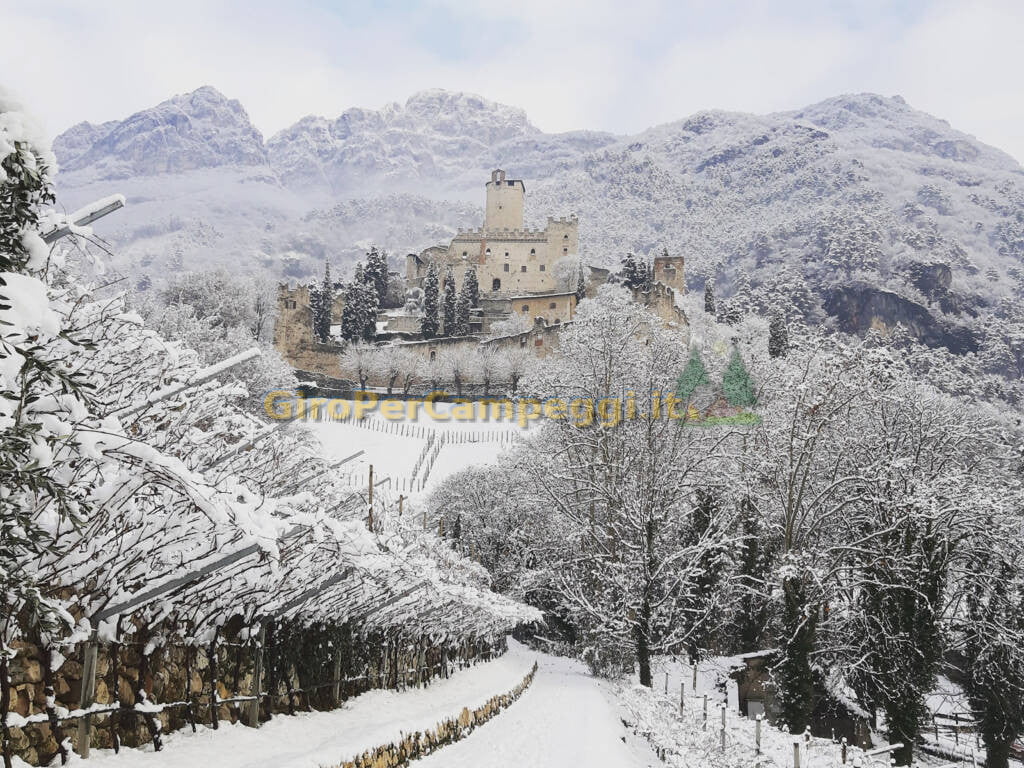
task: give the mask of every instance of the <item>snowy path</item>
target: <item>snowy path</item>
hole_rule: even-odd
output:
[[[460,671],[447,680],[436,681],[425,689],[414,689],[400,693],[389,691],[370,691],[350,701],[341,709],[328,712],[301,713],[295,717],[277,716],[257,730],[224,722],[218,731],[201,727],[196,735],[187,729],[169,734],[161,753],[153,753],[151,745],[144,750],[125,749],[116,755],[110,750],[94,750],[89,760],[76,763],[83,768],[192,768],[199,766],[214,768],[312,768],[335,765],[370,748],[398,740],[401,734],[433,727],[440,720],[458,714],[463,707],[478,707],[497,694],[509,691],[519,683],[533,664],[535,654],[511,641],[509,652],[496,660]]]
[[[510,640],[508,653],[497,660],[465,670],[426,689],[403,692],[373,691],[350,701],[345,708],[331,712],[278,716],[258,730],[223,723],[218,732],[201,727],[197,734],[181,730],[166,737],[164,751],[123,749],[118,756],[107,750],[94,750],[91,759],[74,763],[83,768],[167,768],[315,768],[334,765],[365,750],[398,739],[400,734],[428,728],[445,718],[457,715],[464,706],[478,707],[493,695],[509,691],[520,682],[536,659],[540,665],[532,686],[510,707],[463,740],[413,764],[417,768],[568,768],[640,768],[658,764],[646,744],[627,734],[603,686],[577,662],[536,653]]]
[[[413,764],[417,768],[567,768],[638,768],[662,764],[653,755],[646,743],[626,732],[619,717],[618,707],[610,701],[604,685],[590,675],[582,663],[536,653],[539,667],[532,686],[508,709],[476,730],[464,740],[449,746]]]

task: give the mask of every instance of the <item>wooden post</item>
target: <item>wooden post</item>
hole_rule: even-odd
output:
[[[373,466],[372,463],[369,467],[369,478],[368,499],[368,503],[372,510],[373,500],[373,496],[374,484],[373,479],[374,475]]]
[[[88,710],[95,701],[98,642],[94,631],[86,643],[83,652],[83,667],[80,700],[80,708]],[[90,749],[92,715],[85,715],[79,719],[78,730],[79,753],[82,758],[89,758]]]
[[[342,702],[341,695],[342,681],[341,683],[343,658],[342,655],[342,649],[339,647],[336,652],[333,668],[332,700],[335,708],[340,707]]]
[[[762,726],[763,716],[760,712],[756,717],[755,728],[755,746],[756,754],[761,754],[761,748]]]
[[[250,727],[258,728],[260,724],[260,707],[264,668],[264,651],[267,629],[265,622],[261,622],[254,651],[253,689],[252,694],[254,698],[250,705],[248,712],[247,723]]]
[[[665,673],[665,689],[664,691],[666,695],[668,694],[669,684],[669,673],[667,670]]]
[[[793,740],[793,768],[800,768],[800,739],[798,738]]]
[[[401,518],[403,511],[403,503],[405,498],[403,494],[400,494],[398,502],[398,514]]]
[[[954,728],[955,744],[959,746],[959,715],[958,711],[953,713],[954,721]]]
[[[848,749],[847,740],[844,736],[841,740],[841,762],[845,765],[847,761],[847,751]]]
[[[697,663],[695,660],[693,664],[692,675],[692,686],[695,696],[697,693],[697,684],[698,674]]]
[[[724,753],[726,746],[726,728],[727,708],[727,704],[724,702],[721,706],[721,749]]]
[[[209,644],[207,653],[208,657],[208,663],[210,670],[210,711],[211,725],[214,730],[218,730],[219,726],[218,683],[218,673],[217,666],[218,662],[217,643],[217,633],[215,629],[214,635]]]
[[[685,682],[681,680],[680,685],[680,694],[679,705],[680,715],[684,714],[685,706]]]
[[[703,696],[703,711],[702,730],[707,730],[708,708],[708,697],[706,693]]]

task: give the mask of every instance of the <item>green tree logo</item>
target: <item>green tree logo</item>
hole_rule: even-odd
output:
[[[687,402],[700,387],[705,386],[709,383],[706,369],[703,362],[698,349],[693,347],[688,363],[678,377],[676,385],[676,394],[682,401]]]
[[[727,402],[734,407],[745,408],[754,406],[757,400],[752,381],[738,350],[734,348],[728,364],[723,374],[722,387],[723,393]]]

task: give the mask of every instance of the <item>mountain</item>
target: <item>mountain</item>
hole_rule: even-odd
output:
[[[318,274],[324,257],[343,269],[372,241],[398,255],[445,240],[459,226],[476,225],[482,216],[483,183],[496,166],[527,182],[527,218],[538,224],[548,215],[579,214],[582,256],[593,264],[613,267],[626,252],[649,253],[666,248],[687,257],[687,274],[693,289],[712,277],[723,297],[748,284],[763,311],[772,300],[799,304],[804,317],[856,332],[901,322],[928,343],[967,353],[985,347],[984,321],[1024,295],[1024,172],[1015,160],[894,97],[860,94],[840,96],[794,111],[763,115],[707,111],[627,137],[587,130],[548,135],[534,126],[522,110],[467,94],[430,90],[378,110],[348,109],[335,119],[309,116],[263,142],[241,106],[208,86],[116,122],[76,125],[56,140],[58,198],[70,208],[118,190],[128,196],[128,209],[97,225],[122,260],[114,266],[135,275],[218,263],[296,277]]]

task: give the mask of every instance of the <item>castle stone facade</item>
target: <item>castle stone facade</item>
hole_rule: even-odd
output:
[[[506,178],[505,170],[492,171],[491,179],[486,185],[485,221],[480,229],[459,231],[447,246],[435,246],[407,257],[406,280],[408,287],[421,286],[431,264],[435,265],[442,280],[447,268],[452,268],[457,287],[461,286],[466,270],[471,267],[476,270],[482,300],[508,302],[513,312],[519,312],[524,304],[529,306],[529,320],[542,317],[549,323],[569,321],[575,309],[574,286],[566,286],[557,277],[555,265],[559,260],[577,257],[579,247],[578,218],[548,218],[545,229],[529,229],[524,224],[525,184],[520,180]],[[533,299],[542,295],[547,301]]]

